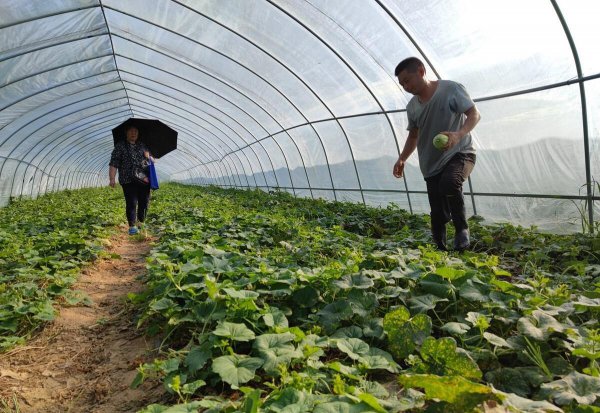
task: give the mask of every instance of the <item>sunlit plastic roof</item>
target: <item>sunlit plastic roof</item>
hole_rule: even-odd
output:
[[[399,61],[411,55],[425,60],[430,77],[462,82],[475,100],[483,118],[475,130],[478,163],[466,187],[469,211],[490,220],[534,224],[546,229],[579,230],[581,218],[600,220],[600,103],[599,2],[595,0],[507,0],[503,1],[431,0],[151,0],[0,0],[0,204],[6,204],[11,197],[36,196],[50,191],[108,184],[108,162],[113,145],[111,130],[130,117],[158,119],[179,132],[178,148],[157,162],[160,179],[203,185],[212,184],[242,188],[283,189],[299,196],[363,202],[373,206],[394,203],[413,212],[429,212],[424,182],[414,154],[402,181],[390,173],[407,136],[406,105],[411,96],[402,90],[392,72]]]

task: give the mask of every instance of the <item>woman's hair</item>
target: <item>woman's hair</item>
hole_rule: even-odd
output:
[[[136,129],[139,133],[139,129],[134,125],[128,125],[127,127],[126,125],[125,132],[127,132],[132,129]]]
[[[410,57],[403,60],[399,63],[395,69],[395,76],[398,76],[402,71],[407,70],[412,73],[416,71],[421,67],[425,67],[422,61],[416,57]]]

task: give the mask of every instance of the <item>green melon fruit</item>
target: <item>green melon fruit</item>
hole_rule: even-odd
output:
[[[436,149],[442,150],[446,145],[448,141],[448,136],[443,134],[439,134],[434,137],[433,142],[434,147],[438,148]]]

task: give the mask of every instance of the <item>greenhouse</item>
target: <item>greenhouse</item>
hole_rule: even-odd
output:
[[[7,411],[274,412],[600,412],[600,59],[600,2],[593,0],[468,1],[464,0],[0,0],[0,407]],[[465,91],[473,105],[454,111],[469,124],[471,107],[480,115],[469,131],[476,160],[462,187],[472,240],[459,249],[459,227],[448,229],[449,249],[436,247],[435,219],[420,146],[394,174],[416,128],[412,106],[418,101],[403,80],[397,64],[412,56],[423,62],[424,76],[437,85],[450,81]],[[128,141],[133,122],[159,180],[137,217],[117,166],[120,140]],[[59,332],[72,331],[93,308],[84,336],[51,347]],[[118,358],[137,365],[121,375],[88,375]],[[149,347],[133,355],[123,352],[141,334]],[[91,287],[105,282],[119,293],[106,302],[105,293]],[[66,370],[78,359],[77,373],[67,385]],[[59,350],[86,344],[70,356]],[[117,288],[119,270],[130,280]],[[23,384],[35,375],[39,389]],[[25,367],[40,358],[34,375]],[[89,274],[105,274],[102,283]]]

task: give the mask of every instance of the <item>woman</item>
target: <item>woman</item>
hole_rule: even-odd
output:
[[[138,227],[144,222],[148,207],[150,198],[150,187],[147,172],[144,182],[140,181],[136,176],[137,171],[147,171],[147,160],[150,159],[150,153],[146,147],[142,142],[138,142],[139,132],[135,126],[130,125],[126,129],[126,141],[120,141],[116,144],[111,156],[109,164],[109,186],[115,188],[115,178],[117,171],[119,176],[118,180],[123,189],[126,205],[126,215],[129,226],[129,235],[134,235],[139,232]]]

